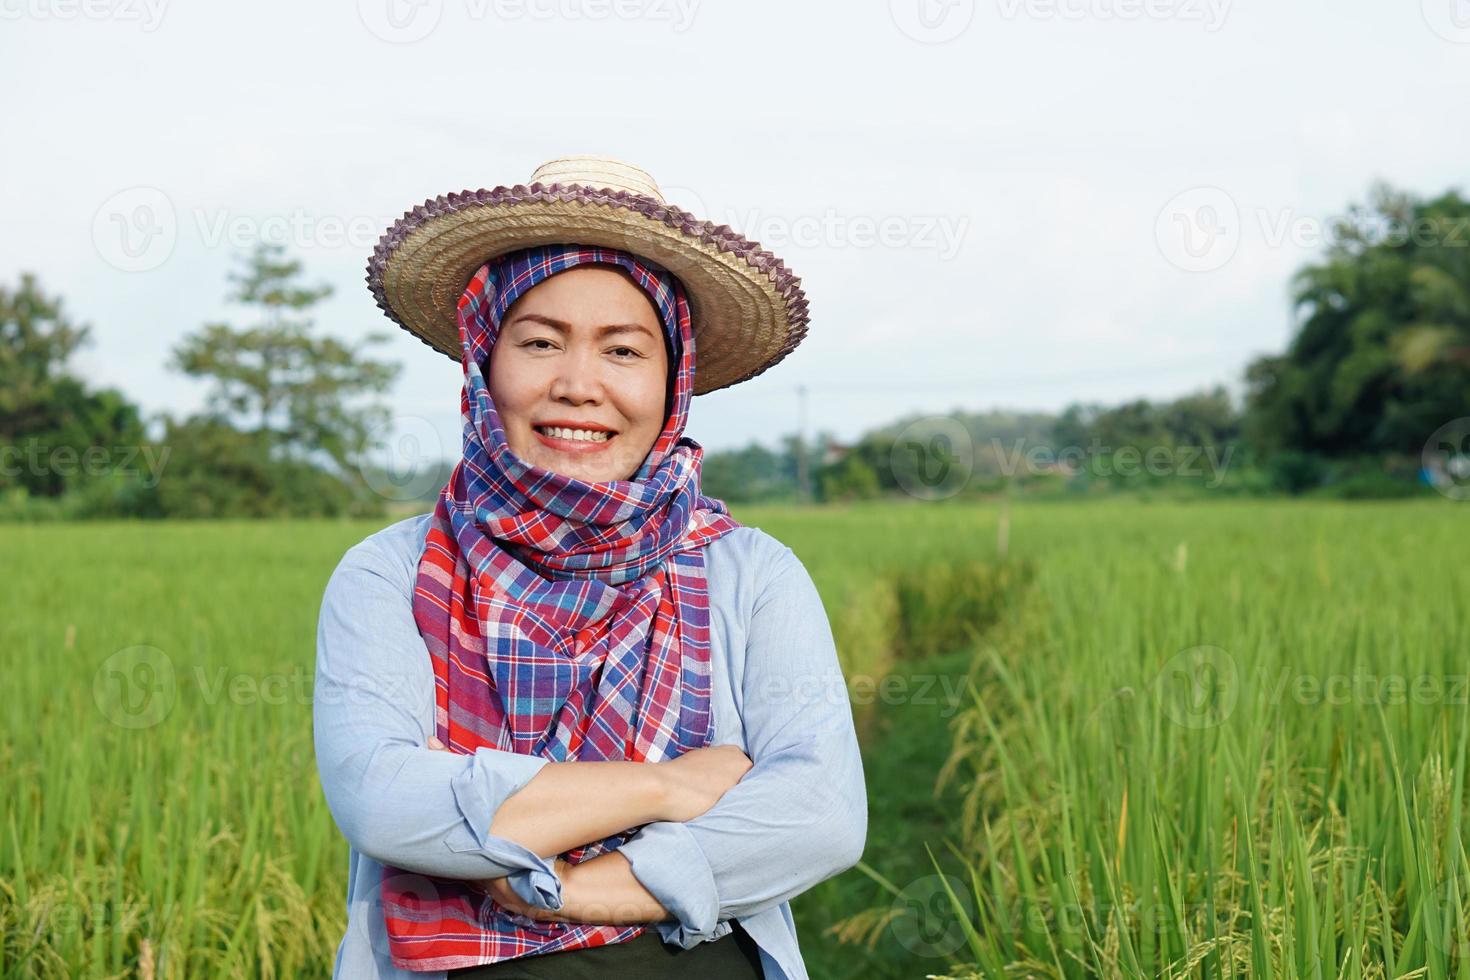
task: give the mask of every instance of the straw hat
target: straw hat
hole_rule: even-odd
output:
[[[665,267],[682,281],[689,299],[696,344],[695,394],[703,394],[749,380],[783,359],[806,336],[808,303],[799,281],[779,258],[723,225],[718,227],[666,202],[649,173],[609,157],[581,155],[554,159],[537,168],[526,185],[447,194],[408,211],[383,234],[368,263],[368,287],[388,317],[458,363],[461,357],[456,314],[457,303],[472,274],[490,258],[533,245],[568,243],[620,248]]]

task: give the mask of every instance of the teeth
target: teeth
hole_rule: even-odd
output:
[[[552,437],[570,440],[600,442],[606,441],[610,434],[604,431],[573,429],[569,428],[541,426],[538,430]]]

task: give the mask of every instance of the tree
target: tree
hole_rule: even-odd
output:
[[[145,438],[139,409],[115,389],[89,390],[83,381],[67,372],[67,361],[89,338],[90,327],[73,323],[62,307],[62,300],[44,295],[33,274],[23,273],[19,288],[12,291],[0,285],[0,489],[19,487],[31,496],[56,497],[108,472],[126,450],[140,446]]]
[[[709,453],[704,456],[701,477],[702,492],[710,496],[734,502],[751,502],[795,497],[797,490],[794,474],[794,460],[785,452],[773,452],[753,442],[743,449]]]
[[[5,435],[24,430],[24,411],[44,400],[46,385],[64,370],[65,363],[87,338],[90,328],[85,325],[74,325],[63,311],[60,299],[47,298],[41,291],[33,274],[22,273],[20,287],[13,292],[0,286],[0,421]]]
[[[1445,422],[1470,413],[1470,203],[1453,191],[1425,202],[1380,184],[1373,188],[1368,207],[1355,205],[1336,227],[1324,261],[1304,268],[1294,279],[1293,294],[1300,325],[1285,355],[1258,359],[1247,370],[1249,440],[1266,454],[1288,450],[1330,458],[1386,454],[1417,456],[1429,434]]]
[[[220,419],[196,415],[184,421],[168,420],[163,442],[171,451],[166,479],[160,481],[153,495],[157,511],[171,518],[262,517],[331,517],[371,513],[354,496],[352,487],[317,466],[295,459],[271,459],[267,445],[252,433],[241,432]]]
[[[361,403],[360,398],[386,391],[398,374],[398,365],[368,359],[367,347],[389,339],[383,333],[368,334],[355,346],[312,334],[313,321],[305,313],[331,293],[331,287],[300,285],[301,262],[284,258],[283,246],[263,243],[247,258],[244,272],[229,275],[236,288],[230,299],[259,310],[260,321],[242,329],[226,323],[209,323],[174,348],[171,365],[191,376],[212,379],[209,402],[213,415],[260,440],[271,457],[303,463],[324,455],[344,477],[360,483],[360,461],[372,428],[387,421],[387,410],[377,403]]]
[[[881,494],[878,475],[862,454],[851,452],[835,463],[822,467],[818,472],[818,498],[824,502],[859,500],[875,498]]]

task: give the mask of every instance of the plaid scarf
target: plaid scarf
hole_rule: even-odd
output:
[[[430,655],[436,682],[436,735],[453,752],[469,754],[483,746],[562,761],[626,760],[658,762],[711,743],[708,597],[703,547],[739,526],[723,502],[700,493],[701,445],[682,435],[692,394],[696,353],[689,306],[681,283],[668,271],[621,250],[554,244],[523,250],[486,263],[474,274],[457,305],[464,383],[460,397],[465,449],[436,505],[416,579],[413,613]],[[529,464],[511,452],[484,374],[508,306],[538,282],[582,263],[614,264],[628,270],[656,306],[674,354],[673,406],[660,435],[632,479],[591,484]],[[646,927],[543,922],[512,912],[460,880],[430,879],[385,867],[381,894],[393,963],[411,971],[451,969],[632,939]],[[566,852],[573,864],[617,848],[638,828]]]

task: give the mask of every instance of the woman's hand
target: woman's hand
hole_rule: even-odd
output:
[[[471,886],[493,898],[497,904],[511,911],[539,921],[557,921],[559,917],[556,911],[530,905],[520,898],[509,885],[509,880],[506,876],[469,881]],[[556,874],[565,884],[567,872],[573,866],[559,855],[553,859],[553,867]],[[432,735],[426,745],[433,751],[449,751],[446,745]]]
[[[523,901],[509,885],[509,880],[506,876],[469,882],[472,886],[493,898],[498,905],[510,911],[538,921],[569,921],[560,912],[531,905]],[[573,866],[558,855],[554,860],[554,869],[557,876],[563,883],[563,898],[566,898],[569,871]]]
[[[672,759],[657,764],[666,781],[664,812],[661,817],[666,821],[683,822],[698,817],[708,810],[753,767],[749,757],[735,745],[718,745],[692,750]]]
[[[555,873],[562,883],[563,909],[555,911],[527,904],[510,888],[508,877],[481,879],[468,884],[491,897],[501,907],[535,921],[614,923],[654,922],[668,918],[669,913],[635,877],[628,862],[614,851],[573,866],[558,855],[553,859]],[[749,757],[735,745],[720,745],[692,750],[670,760],[648,766],[659,805],[657,819],[682,822],[704,814],[754,766]],[[441,741],[431,735],[426,746],[433,751],[450,751]]]

